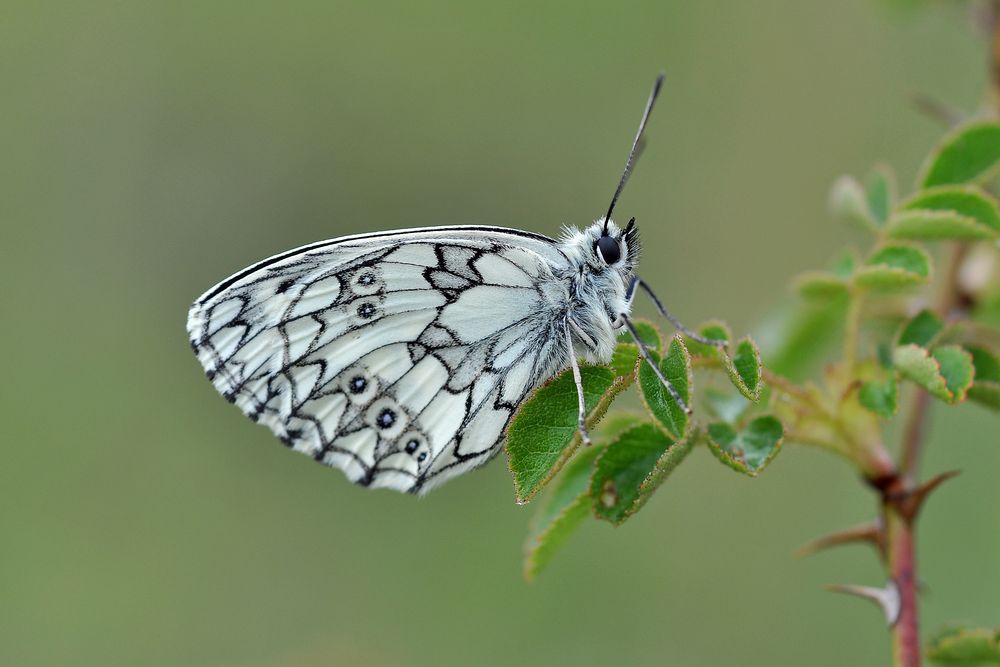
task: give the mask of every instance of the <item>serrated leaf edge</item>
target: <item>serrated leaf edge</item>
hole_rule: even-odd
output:
[[[745,342],[750,344],[753,350],[756,361],[756,372],[757,378],[756,391],[751,390],[742,377],[735,365],[734,359],[728,354],[725,355],[725,364],[730,380],[733,384],[743,396],[755,403],[759,401],[764,385],[762,374],[763,365],[759,348],[754,340],[749,336],[744,336],[733,345],[734,352]]]
[[[678,435],[670,432],[666,425],[662,423],[650,406],[648,402],[639,377],[640,370],[644,360],[640,356],[635,371],[635,383],[639,389],[638,393],[642,404],[652,422],[672,440],[676,441],[686,438],[694,426],[693,414],[687,415],[683,433]],[[680,344],[683,357],[686,361],[686,372],[688,388],[688,395],[686,399],[690,407],[694,394],[693,371],[692,357],[689,352],[681,334],[677,333],[671,339],[667,346],[665,354],[659,358],[658,363],[662,363],[670,352],[670,346],[675,340]],[[668,394],[667,399],[673,400]]]
[[[963,183],[944,183],[928,186],[926,180],[933,165],[946,147],[952,146],[956,139],[966,133],[984,127],[1000,125],[994,121],[976,120],[959,125],[946,133],[926,157],[920,167],[916,181],[916,187],[920,190],[927,190],[931,188],[963,185]],[[1000,160],[994,166],[975,176],[971,183],[981,183],[989,180],[1000,171]]]
[[[933,209],[911,209],[893,215],[886,227],[886,233],[889,238],[903,240],[922,240],[926,241],[941,240],[982,240],[994,238],[998,235],[997,231],[985,225],[975,218],[953,211]],[[963,226],[976,234],[959,236],[953,235],[928,235],[913,227],[906,228],[906,225],[915,222],[917,218],[924,219],[948,220],[959,226]]]
[[[741,464],[724,450],[711,436],[707,428],[704,431],[704,438],[709,449],[722,463],[734,470],[750,477],[755,478],[768,467],[783,447],[787,432],[783,422],[774,415],[770,415],[776,419],[782,426],[782,434],[768,455],[758,468],[752,470]],[[755,420],[769,415],[759,415]]]
[[[893,362],[900,375],[928,391],[933,395],[949,404],[956,404],[965,400],[969,390],[975,383],[975,370],[972,364],[972,355],[966,350],[960,346],[956,345],[942,346],[960,350],[968,359],[972,372],[971,380],[957,395],[949,389],[946,379],[941,371],[941,364],[933,355],[932,351],[913,343],[895,347],[893,354]],[[928,360],[933,363],[936,370],[936,376],[940,383],[940,394],[937,388],[933,388],[923,385],[898,365],[896,358],[900,351],[911,348],[918,351],[923,359]]]

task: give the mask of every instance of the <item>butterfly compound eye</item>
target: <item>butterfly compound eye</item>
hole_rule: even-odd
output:
[[[608,265],[613,264],[621,259],[621,251],[618,241],[609,236],[605,235],[599,238],[596,245],[601,256]]]

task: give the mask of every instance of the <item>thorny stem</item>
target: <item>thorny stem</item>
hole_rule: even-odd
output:
[[[882,506],[886,537],[888,570],[900,593],[900,615],[893,627],[893,657],[896,667],[919,667],[921,659],[919,632],[915,548],[915,528],[916,510],[905,502],[917,487],[920,457],[926,440],[931,395],[922,389],[917,389],[905,424],[900,456],[899,473],[889,486],[882,488]],[[946,321],[961,316],[966,306],[958,278],[960,269],[967,252],[967,244],[954,244],[937,308]]]
[[[881,488],[883,515],[886,528],[887,562],[888,570],[900,593],[900,614],[892,629],[893,647],[893,662],[896,667],[919,667],[921,660],[918,613],[915,549],[915,517],[920,504],[907,506],[907,494],[913,494],[917,484],[920,460],[926,436],[930,400],[928,393],[919,388],[912,403],[905,427],[900,458],[900,473],[889,486]],[[958,280],[959,271],[967,253],[967,244],[954,244],[938,304],[939,313],[947,320],[960,317],[969,305]],[[995,114],[1000,109],[1000,0],[989,0],[987,18],[989,39],[990,99]]]
[[[931,395],[922,389],[917,388],[904,427],[898,474],[884,486],[880,486],[882,493],[882,511],[886,534],[888,572],[898,589],[900,596],[900,614],[892,628],[893,658],[895,667],[919,667],[921,660],[921,647],[919,633],[915,546],[915,511],[905,503],[916,487],[920,460],[926,439]],[[938,307],[943,317],[952,318],[962,301],[958,280],[958,273],[965,256],[965,245],[956,245],[952,253]]]
[[[889,502],[884,501],[884,513],[887,553],[887,566],[899,593],[899,615],[892,627],[893,663],[896,667],[919,667],[921,660],[921,645],[919,633],[914,525],[911,517],[906,517]]]

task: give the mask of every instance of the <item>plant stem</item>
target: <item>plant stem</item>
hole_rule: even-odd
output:
[[[926,439],[930,404],[930,393],[917,388],[905,424],[900,456],[899,472],[888,484],[882,487],[882,513],[886,528],[887,564],[889,575],[897,587],[900,598],[900,613],[892,629],[893,659],[895,667],[919,667],[921,660],[921,646],[919,634],[915,542],[915,519],[919,506],[906,502],[917,485],[920,459]],[[939,298],[938,311],[947,320],[961,314],[963,307],[963,296],[959,283],[959,272],[967,251],[967,244],[954,244]]]
[[[886,536],[887,556],[887,564],[892,580],[898,591],[900,604],[898,617],[892,627],[892,645],[893,663],[895,667],[919,667],[921,660],[921,645],[919,631],[914,527],[912,517],[908,516],[895,504],[888,502],[883,505]]]
[[[900,462],[900,471],[908,483],[912,485],[918,476],[919,461],[925,439],[930,403],[930,394],[922,389],[917,389],[914,395],[909,412],[909,417],[905,426]]]

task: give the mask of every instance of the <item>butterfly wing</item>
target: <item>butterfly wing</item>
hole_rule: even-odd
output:
[[[350,237],[314,244],[265,260],[227,279],[196,301],[189,313],[188,330],[194,350],[216,388],[253,420],[269,426],[287,446],[343,471],[356,484],[421,492],[489,460],[499,449],[506,426],[517,407],[535,387],[568,363],[561,334],[569,295],[555,273],[568,262],[551,239],[513,230],[473,227],[444,227]]]

